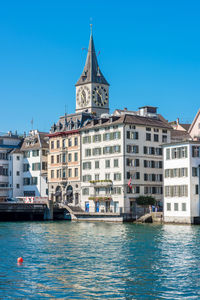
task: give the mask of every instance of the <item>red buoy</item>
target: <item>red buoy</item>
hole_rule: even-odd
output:
[[[23,258],[21,257],[20,256],[17,260],[18,264],[22,264],[23,262]]]

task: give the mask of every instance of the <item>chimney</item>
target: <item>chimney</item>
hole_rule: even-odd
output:
[[[177,125],[181,124],[179,123],[179,119],[178,117],[176,121]]]
[[[126,108],[125,106],[124,111],[127,111],[127,107]]]

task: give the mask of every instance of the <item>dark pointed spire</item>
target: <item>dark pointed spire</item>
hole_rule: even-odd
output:
[[[91,32],[87,57],[84,69],[80,78],[76,84],[76,86],[88,83],[97,83],[102,84],[109,85],[99,68],[96,54],[94,44],[92,32],[92,25],[91,27]]]

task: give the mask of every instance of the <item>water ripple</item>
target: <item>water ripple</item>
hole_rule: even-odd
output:
[[[200,299],[200,283],[199,276],[200,264],[199,259],[200,237],[200,227],[195,226],[153,225],[117,224],[58,222],[22,222],[18,223],[0,223],[0,249],[1,253],[0,268],[0,299],[174,299]],[[25,259],[23,265],[19,266],[15,262],[20,255]]]

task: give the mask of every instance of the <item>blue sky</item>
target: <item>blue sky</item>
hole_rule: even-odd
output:
[[[0,108],[1,116],[0,131],[16,130],[23,132],[31,129],[31,119],[34,118],[34,128],[44,131],[49,131],[51,125],[58,120],[59,116],[64,114],[66,104],[68,114],[75,111],[75,84],[81,74],[86,58],[86,52],[80,49],[88,46],[90,31],[89,23],[92,17],[94,39],[96,51],[102,51],[98,57],[100,67],[105,77],[110,84],[110,107],[112,112],[115,108],[127,107],[131,110],[136,110],[139,106],[148,105],[158,106],[161,114],[170,121],[179,117],[182,122],[191,122],[200,106],[200,1],[171,1],[142,0],[138,1],[86,1],[63,1],[59,0],[11,1],[1,1],[0,8]]]

